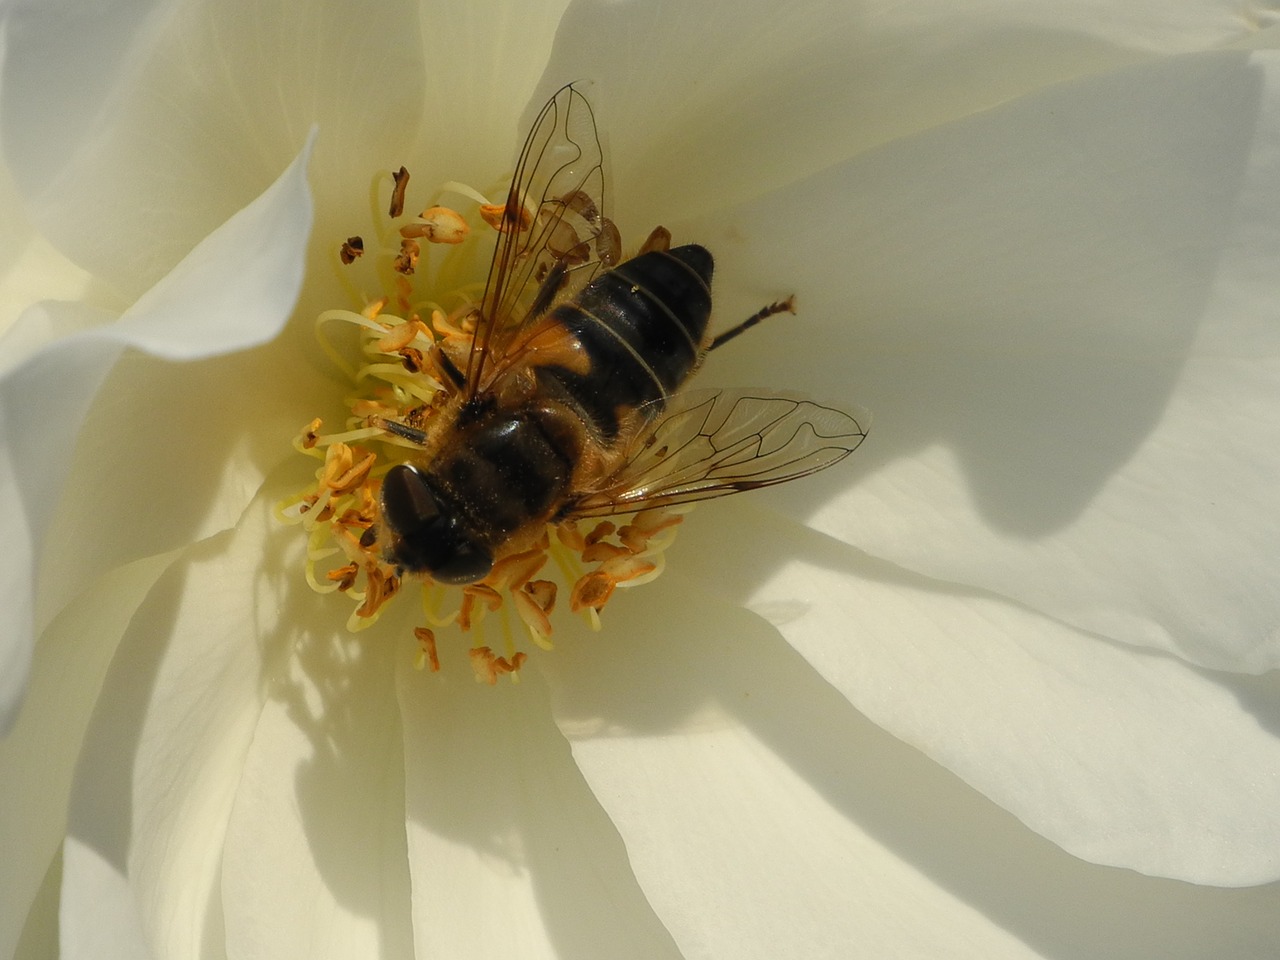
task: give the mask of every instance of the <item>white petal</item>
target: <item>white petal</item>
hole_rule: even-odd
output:
[[[89,401],[121,347],[115,345],[81,340],[68,343],[65,350],[39,352],[22,364],[0,373],[0,490],[8,506],[0,515],[0,536],[8,546],[0,602],[4,625],[0,632],[0,735],[8,730],[17,714],[30,665],[34,611],[34,573],[40,543],[66,474],[69,449]],[[86,308],[48,306],[32,307],[9,332],[5,340],[27,339],[28,326],[46,326],[51,312],[91,314]]]
[[[73,769],[90,716],[110,660],[134,610],[172,558],[161,555],[110,572],[68,606],[43,634],[36,648],[28,700],[12,731],[0,744],[0,808],[6,812],[0,820],[0,888],[6,892],[0,900],[0,956],[13,956],[14,940],[23,926],[22,920],[44,880],[50,860],[56,858],[64,835]]]
[[[203,361],[173,364],[134,354],[123,356],[93,401],[74,454],[65,492],[44,542],[36,623],[38,628],[75,592],[105,569],[203,538],[233,525],[270,470],[282,461],[298,461],[289,439],[317,414],[335,415],[336,388],[308,364],[295,344],[282,340],[258,349]]]
[[[187,359],[229,352],[265,342],[279,332],[290,312],[301,283],[304,248],[310,224],[310,202],[306,187],[304,150],[270,190],[208,238],[116,324],[105,324],[99,315],[80,305],[40,304],[29,309],[5,338],[27,347],[50,331],[74,325],[82,331],[51,341],[20,358],[9,360],[0,371],[0,477],[10,508],[4,512],[4,535],[13,548],[7,555],[5,626],[0,633],[0,731],[11,724],[29,661],[32,630],[32,572],[69,469],[74,442],[101,383],[126,345],[167,357]],[[166,415],[165,410],[133,408],[126,415],[139,426]],[[85,502],[92,508],[101,498],[96,486],[90,486]],[[66,570],[58,570],[60,590],[74,585]],[[72,532],[76,544],[83,544],[82,529]]]
[[[417,163],[442,152],[451,159],[447,165],[435,164],[436,171],[458,179],[477,176],[469,168],[479,167],[484,176],[473,184],[479,189],[488,187],[487,177],[508,172],[525,131],[516,125],[545,66],[567,0],[533,0],[515,5],[501,0],[448,0],[420,6],[420,27],[426,51],[428,84],[442,88],[443,94],[426,96],[420,140],[411,153]]]
[[[228,829],[221,883],[228,956],[249,960],[284,960],[288,958],[413,957],[404,819],[404,768],[394,687],[393,658],[408,652],[409,644],[383,644],[346,633],[334,604],[300,589],[287,611],[292,656],[269,678],[270,697],[257,721]],[[284,569],[296,577],[300,569]]]
[[[606,633],[581,643],[563,637],[554,655],[536,660],[553,675],[554,710],[588,782],[621,833],[640,883],[685,956],[846,958],[850,956],[945,957],[1259,957],[1280,933],[1280,886],[1238,891],[1211,890],[1088,864],[1054,847],[850,707],[765,622],[682,584],[681,573],[726,567],[724,537],[710,531],[692,557],[680,556],[692,531],[686,528],[660,581],[610,603]],[[894,654],[894,636],[857,637],[859,620],[847,624],[848,666],[897,697],[902,711],[932,714],[930,675],[880,669]],[[864,667],[858,660],[878,644],[884,650]],[[685,527],[712,519],[700,508]],[[819,581],[812,592],[830,594],[829,584]]]
[[[271,661],[289,654],[288,594],[296,586],[283,569],[263,568],[263,556],[271,550],[296,574],[300,544],[294,530],[279,527],[264,499],[256,503],[237,529],[194,546],[162,576],[135,615],[120,644],[95,709],[75,776],[68,829],[70,848],[92,851],[92,856],[68,858],[64,866],[62,914],[64,957],[100,957],[121,945],[105,942],[95,903],[105,882],[114,893],[117,906],[134,910],[151,955],[177,959],[225,955],[219,883],[227,824],[264,696],[263,684]],[[85,947],[82,954],[68,952],[68,944]]]
[[[41,960],[58,955],[58,916],[62,869],[62,852],[60,848],[51,858],[42,883],[28,912],[13,954],[14,960]]]
[[[989,589],[1126,642],[1158,647],[1211,667],[1261,671],[1280,665],[1279,512],[1273,506],[1280,433],[1273,263],[1280,259],[1280,171],[1275,164],[1280,118],[1272,54],[1183,57],[1045,91],[990,113],[893,145],[694,227],[721,254],[717,293],[729,319],[782,292],[798,291],[801,316],[714,355],[703,376],[723,382],[801,387],[822,399],[864,404],[876,417],[871,436],[851,463],[786,490],[773,499],[844,540],[928,576]]]
[[[616,213],[626,236],[643,237],[655,223],[666,223],[765,192],[879,144],[970,114],[1064,79],[1099,72],[1156,55],[1211,48],[1245,38],[1276,16],[1252,3],[1247,14],[1229,0],[1190,0],[1123,5],[1097,0],[1040,3],[1006,0],[959,4],[943,0],[905,5],[890,0],[853,4],[840,0],[790,5],[783,12],[767,0],[750,0],[730,5],[592,0],[572,4],[561,26],[544,88],[578,78],[597,79],[618,178]],[[662,37],[661,44],[637,43],[635,37]]]
[[[0,337],[4,336],[27,306],[43,299],[75,300],[86,292],[89,276],[56,251],[27,221],[20,197],[7,168],[0,162],[0,210],[4,210],[4,217],[0,219]]]
[[[114,862],[93,844],[73,835],[68,837],[63,848],[64,882],[60,910],[59,957],[101,960],[141,960],[154,956],[144,925],[139,915],[136,897],[120,864]]]
[[[307,182],[307,169],[315,134],[314,129],[304,148],[267,191],[208,236],[162,280],[143,295],[111,329],[100,333],[161,358],[177,360],[204,358],[263,344],[276,336],[283,327],[301,288],[305,267],[304,251],[312,223],[312,207]]]
[[[1280,879],[1280,741],[1275,732],[1275,682],[1199,670],[1163,653],[1139,651],[1071,629],[1006,601],[908,574],[810,531],[802,532],[749,507],[728,521],[779,547],[785,562],[774,553],[718,566],[717,586],[769,619],[820,673],[873,721],[931,756],[1040,833],[1084,859],[1202,883],[1240,886]],[[682,537],[680,562],[703,570],[723,553],[723,539],[697,527]]]
[[[115,4],[86,15],[76,4],[34,3],[10,21],[4,80],[4,137],[8,155],[40,225],[73,259],[135,295],[164,273],[185,250],[265,187],[317,123],[325,131],[312,173],[327,194],[318,231],[327,251],[368,221],[368,185],[373,172],[405,164],[428,184],[471,176],[475,169],[454,162],[476,158],[475,141],[486,147],[500,134],[501,155],[487,158],[486,176],[494,176],[511,151],[513,122],[542,66],[562,4],[379,4],[359,10],[337,0],[307,3],[290,0],[222,0],[196,3]],[[467,112],[505,102],[503,115]]]
[[[492,688],[476,684],[458,647],[441,648],[445,671],[435,676],[401,667],[398,688],[404,727],[409,853],[413,882],[413,916],[417,956],[551,958],[604,955],[641,960],[680,956],[638,888],[618,836],[575,767],[564,740],[549,718],[545,686],[532,672],[517,685],[504,683]]]
[[[39,227],[69,256],[133,298],[155,283],[202,238],[269,186],[307,138],[307,130],[319,117],[305,106],[313,103],[317,76],[335,84],[347,81],[337,70],[318,70],[324,47],[308,49],[302,23],[282,21],[266,4],[247,5],[237,13],[222,5],[183,5],[157,0],[108,6],[88,13],[73,3],[30,4],[9,16],[6,28],[3,129],[6,153]],[[312,88],[293,96],[273,83],[271,71],[292,53],[305,67]]]

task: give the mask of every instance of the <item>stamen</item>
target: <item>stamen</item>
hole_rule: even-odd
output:
[[[477,680],[491,685],[508,674],[514,680],[528,656],[522,646],[551,650],[558,596],[567,589],[568,608],[599,630],[599,614],[616,591],[654,579],[663,568],[662,551],[672,542],[685,508],[646,510],[629,517],[585,522],[561,521],[498,556],[484,580],[458,589],[424,578],[407,581],[383,558],[380,523],[382,477],[396,464],[412,461],[420,466],[432,440],[432,419],[457,388],[477,327],[491,245],[474,242],[481,235],[493,242],[497,230],[527,229],[535,220],[522,201],[500,189],[490,195],[508,195],[507,203],[491,205],[483,194],[464,184],[445,183],[436,194],[460,196],[467,205],[460,211],[435,203],[398,228],[379,220],[372,229],[341,244],[338,259],[351,271],[344,285],[357,297],[354,309],[329,309],[317,316],[315,330],[322,349],[349,381],[348,418],[332,427],[316,417],[293,438],[295,449],[318,462],[311,483],[275,506],[280,521],[301,526],[307,535],[305,579],[315,592],[340,595],[350,604],[347,625],[352,632],[370,628],[402,591],[419,592],[423,625],[413,627],[419,669],[441,670],[440,631],[470,632],[474,640],[467,655]],[[400,217],[405,207],[409,176],[404,168],[394,174],[390,204],[385,208],[387,173],[375,176],[370,193],[379,216]],[[575,217],[587,224],[601,218],[585,197],[567,199]],[[493,618],[503,656],[484,642],[484,620]],[[366,282],[382,293],[371,298],[354,293]],[[560,246],[576,249],[577,238],[566,233]],[[607,242],[617,245],[616,229]]]
[[[473,671],[477,682],[486,682],[490,685],[496,685],[497,673],[493,666],[494,655],[489,647],[477,647],[470,650],[470,657]]]
[[[603,571],[597,570],[580,578],[574,586],[570,601],[571,610],[576,613],[586,608],[590,608],[598,611],[607,603],[617,583]]]
[[[414,628],[414,633],[421,646],[421,654],[420,661],[415,665],[421,670],[424,664],[429,665],[432,672],[440,672],[440,662],[437,649],[435,635],[433,631],[427,628]]]
[[[393,267],[398,274],[409,275],[415,272],[421,252],[420,245],[414,239],[402,239],[399,253],[395,258]]]
[[[445,207],[435,206],[423,211],[416,221],[401,228],[400,235],[404,238],[424,238],[433,243],[456,244],[461,243],[470,234],[470,229],[465,220],[456,212]]]
[[[410,175],[405,167],[401,166],[398,171],[393,174],[394,188],[388,211],[388,218],[395,219],[402,215],[404,207],[405,195]]]
[[[318,440],[318,436],[317,432],[321,427],[323,422],[320,418],[316,418],[305,428],[299,442],[301,449],[311,449],[315,447]]]
[[[344,265],[349,265],[362,255],[364,251],[362,238],[358,236],[352,236],[343,243],[340,249],[339,255],[341,260]]]

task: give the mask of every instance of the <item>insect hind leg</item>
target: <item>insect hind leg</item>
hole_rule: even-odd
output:
[[[769,317],[784,312],[795,313],[795,299],[794,295],[783,301],[775,302],[764,307],[737,325],[716,336],[707,348],[708,352],[714,350]]]

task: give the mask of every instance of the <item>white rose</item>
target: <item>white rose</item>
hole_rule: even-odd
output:
[[[1280,249],[1280,70],[1268,8],[1165,2],[1117,13],[1098,3],[776,4],[622,3],[374,4],[158,2],[93,10],[51,2],[6,7],[0,135],[33,238],[14,216],[1,307],[49,295],[13,321],[0,348],[0,479],[6,495],[0,701],[13,727],[0,752],[0,955],[86,957],[1076,957],[1267,956],[1280,935],[1280,708],[1277,704],[1280,428],[1276,350]],[[359,636],[344,632],[346,610],[302,584],[299,536],[269,515],[300,474],[289,436],[342,395],[314,358],[312,318],[340,297],[327,258],[362,218],[372,171],[406,162],[419,180],[489,182],[509,166],[524,110],[563,81],[592,78],[611,151],[615,218],[632,241],[658,222],[714,251],[720,324],[794,289],[802,310],[715,354],[707,382],[793,389],[875,411],[874,435],[850,462],[802,484],[700,508],[685,525],[661,579],[610,603],[601,636],[569,626],[509,684],[477,687],[466,669],[413,670],[409,605]]]

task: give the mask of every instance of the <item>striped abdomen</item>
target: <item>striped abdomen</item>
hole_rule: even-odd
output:
[[[559,396],[581,411],[605,442],[614,439],[618,432],[618,411],[656,402],[651,414],[690,376],[700,358],[711,307],[710,284],[714,260],[702,246],[688,245],[665,251],[651,251],[623,263],[592,281],[573,302],[560,305],[549,318],[579,343],[590,364],[584,372],[553,364],[536,367],[539,387],[550,396]]]
[[[644,415],[651,418],[691,374],[699,361],[710,311],[711,255],[699,245],[643,254],[596,278],[573,302],[562,305],[544,320],[542,328],[555,348],[528,364],[539,387],[534,395],[510,404],[499,389],[464,401],[446,426],[447,441],[428,464],[393,466],[383,482],[384,555],[399,568],[450,583],[472,583],[488,573],[497,554],[515,536],[545,522],[568,501],[579,458],[591,443],[588,432],[606,446],[619,438],[620,417],[650,404]]]

